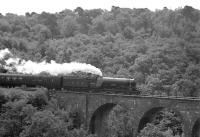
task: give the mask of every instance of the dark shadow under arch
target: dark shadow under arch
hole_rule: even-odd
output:
[[[102,136],[101,135],[103,132],[104,125],[103,124],[105,123],[103,123],[107,118],[107,117],[112,109],[113,109],[116,104],[112,103],[109,103],[105,104],[101,106],[96,110],[92,116],[91,121],[90,119],[89,132],[93,134],[97,134],[98,136]]]
[[[176,115],[173,115],[180,118],[180,128],[177,129],[176,133],[173,134],[176,135],[174,134],[182,135],[184,133],[184,129],[183,125],[184,121],[182,116],[181,113],[174,108],[166,107],[168,108],[162,107],[155,107],[153,108],[152,108],[145,113],[141,119],[139,123],[138,129],[138,133],[140,133],[141,130],[145,127],[147,123],[151,123],[155,117],[157,113],[158,113],[163,110],[165,110],[173,112]],[[156,119],[160,119],[160,117],[156,117]]]
[[[198,118],[195,123],[192,129],[192,137],[200,137],[200,118]]]
[[[154,117],[155,114],[165,108],[161,107],[156,107],[154,108],[153,108],[149,110],[144,114],[139,123],[138,129],[138,133],[145,127],[147,123],[151,122],[153,117]]]

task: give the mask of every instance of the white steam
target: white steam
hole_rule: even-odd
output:
[[[12,53],[6,48],[7,49],[1,50],[0,51],[0,59],[2,59],[7,55]]]
[[[5,61],[6,65],[5,67],[8,71],[12,71],[13,67],[18,73],[29,74],[34,74],[32,75],[43,73],[41,72],[46,72],[52,75],[66,75],[71,73],[80,71],[82,72],[89,73],[97,75],[102,76],[102,72],[97,68],[96,67],[89,64],[83,63],[74,62],[68,63],[59,64],[54,61],[49,62],[51,63],[47,63],[44,61],[39,63],[31,61],[26,61],[19,58],[14,58],[11,52],[7,49],[3,49],[5,50],[0,50],[0,59],[4,59],[4,58],[7,54],[11,56],[12,56],[12,57],[6,60]]]

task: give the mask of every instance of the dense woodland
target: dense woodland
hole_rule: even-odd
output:
[[[165,8],[161,10],[151,11],[147,9],[132,9],[115,7],[113,6],[110,11],[100,9],[86,10],[79,7],[72,11],[67,9],[55,14],[44,12],[40,14],[34,12],[27,13],[23,16],[9,13],[5,15],[0,15],[0,49],[8,48],[16,55],[27,60],[40,61],[46,60],[47,62],[54,60],[59,63],[77,61],[91,64],[101,69],[104,76],[120,77],[135,78],[138,86],[141,90],[143,94],[149,94],[191,97],[200,97],[200,11],[189,6],[173,10]],[[173,129],[166,135],[167,124],[163,122],[167,119],[173,119],[173,113],[167,112],[157,124],[150,124],[141,133],[140,137],[167,137],[178,136]],[[50,111],[46,109],[35,114],[32,118],[33,122],[46,121],[50,121],[47,119],[38,120],[45,115],[48,115],[51,122],[56,123],[62,127],[61,117],[60,113]],[[20,137],[36,137],[31,129],[35,129],[34,122],[33,125],[26,128],[20,133]],[[130,132],[125,129],[119,127],[112,128],[118,131],[124,130],[117,134],[111,134],[115,137],[132,137]],[[25,103],[24,114],[26,110],[36,111],[35,108]],[[109,123],[116,122],[113,110],[113,117]],[[9,103],[5,106],[13,105],[17,108],[16,104]],[[19,137],[17,136],[8,135],[3,137]],[[10,112],[6,110],[5,114],[7,117]],[[51,137],[47,134],[40,137]],[[83,130],[84,134],[79,136],[87,136]],[[127,111],[122,111],[124,115]],[[176,128],[181,125],[175,125]],[[53,137],[57,135],[52,133]],[[50,126],[47,128],[55,128]],[[163,129],[159,128],[166,127]]]
[[[55,94],[49,94],[48,89],[40,88],[33,90],[22,90],[22,88],[9,88],[11,89],[0,88],[0,137],[99,137],[94,134],[90,134],[84,127],[84,121],[85,119],[84,114],[79,107],[72,108],[70,105],[67,107],[62,106],[54,95]],[[155,114],[150,122],[140,132],[137,137],[184,137],[182,124],[180,116],[169,109],[163,109]],[[131,109],[127,103],[128,102],[121,102],[120,104],[116,105],[110,113],[106,123],[103,124],[105,128],[105,132],[104,137],[135,137],[132,129],[138,129],[134,122],[134,118],[137,117],[134,112],[134,109]]]
[[[49,99],[47,95],[47,89],[38,89],[33,92],[29,91],[24,91],[20,89],[2,89],[1,87],[0,92],[0,137],[95,137],[95,135],[89,135],[82,127],[83,122],[83,118],[79,110],[75,108],[65,109],[58,107],[58,101],[54,98]]]
[[[79,7],[72,11],[67,9],[54,14],[44,12],[40,14],[34,13],[28,13],[24,16],[20,16],[10,13],[0,16],[0,46],[2,49],[7,48],[19,56],[25,59],[30,59],[34,61],[47,61],[54,60],[59,63],[77,61],[91,64],[101,69],[104,76],[121,77],[126,77],[135,78],[139,86],[145,94],[177,95],[180,96],[200,96],[200,33],[200,11],[191,7],[187,6],[181,9],[172,10],[165,8],[154,12],[147,9],[132,9],[115,7],[113,6],[110,12],[102,9],[85,10]]]

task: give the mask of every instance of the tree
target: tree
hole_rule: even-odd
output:
[[[96,50],[92,51],[88,53],[87,54],[86,61],[87,63],[95,66],[101,68],[103,68],[103,60],[102,59],[103,55],[98,51],[94,51]]]
[[[128,27],[125,27],[123,31],[124,37],[128,39],[132,39],[134,35],[133,32],[132,28]]]
[[[14,101],[9,101],[4,104],[4,109],[5,109],[2,114],[1,112],[0,121],[1,121],[0,128],[2,131],[1,130],[1,135],[6,136],[15,137],[19,137],[19,134],[22,132],[23,128],[27,123],[25,121],[26,117],[32,114],[25,114],[21,112],[26,108],[24,107],[29,107],[27,106],[26,105],[26,100],[20,100],[16,101],[16,100]],[[35,112],[35,108],[31,106],[32,107],[28,110],[34,112]]]
[[[74,11],[76,14],[77,12],[79,16],[83,16],[84,15],[84,11],[81,7],[77,7]]]
[[[79,31],[82,33],[87,34],[89,30],[89,26],[91,23],[91,18],[81,7],[78,7],[75,9],[75,13],[78,13],[78,18],[77,16],[76,20],[80,26],[79,27]]]
[[[52,112],[46,110],[46,111],[37,112],[32,116],[31,123],[29,126],[25,127],[25,129],[20,135],[20,137],[41,137],[66,137],[64,136],[68,135],[67,124],[54,115]]]
[[[100,16],[96,17],[94,20],[93,18],[92,25],[92,30],[91,30],[93,33],[102,34],[106,31],[105,28],[105,24],[103,19],[102,16]]]
[[[46,50],[45,55],[45,60],[48,62],[52,61],[50,60],[55,60],[56,54],[55,53],[55,49],[52,47],[50,47]]]
[[[152,124],[147,124],[147,126],[141,131],[139,136],[137,137],[167,137],[163,135],[163,134],[158,127]]]
[[[194,83],[190,80],[186,79],[181,79],[175,83],[174,86],[175,91],[177,92],[179,96],[189,97],[193,97],[194,95],[195,87]]]
[[[191,65],[187,67],[185,74],[185,76],[186,78],[191,80],[194,81],[196,79],[200,78],[200,65],[196,65],[192,64]]]
[[[182,10],[182,14],[187,18],[194,22],[200,21],[199,20],[199,16],[200,18],[199,13],[199,11],[190,6],[185,6]]]
[[[56,62],[60,63],[64,63],[71,62],[71,58],[72,52],[71,50],[66,50],[68,51],[64,50],[59,52],[58,53],[56,56]]]
[[[51,38],[52,35],[50,30],[47,26],[40,24],[36,24],[38,25],[33,26],[31,29],[33,33],[33,37],[37,39],[35,40],[37,40],[42,43],[48,39]]]
[[[7,20],[2,18],[0,20],[0,30],[4,32],[10,32],[11,30],[11,26]]]
[[[94,18],[95,18],[103,14],[103,10],[101,9],[90,9],[92,10],[87,10],[86,13],[89,17]]]
[[[151,122],[149,123],[147,123],[146,127],[143,128],[140,132],[138,137],[179,137],[183,136],[183,129],[180,116],[178,115],[173,111],[169,109],[163,109],[165,110],[158,111],[154,116]]]
[[[52,98],[50,101],[48,100],[44,89],[39,89],[35,91],[31,92],[24,91],[19,89],[11,89],[1,89],[1,94],[0,99],[1,97],[0,126],[0,135],[4,137],[37,137],[78,137],[96,137],[88,134],[85,130],[81,128],[83,123],[83,115],[80,110],[76,109],[70,110],[71,108],[66,110],[60,109],[57,100]]]
[[[106,22],[105,23],[105,27],[107,31],[115,35],[117,33],[120,31],[119,25],[114,21],[116,20],[110,20]]]
[[[162,83],[160,79],[153,75],[149,75],[151,76],[148,76],[146,80],[147,82],[146,81],[148,89],[152,92],[150,93],[154,93],[152,94],[155,95],[161,94],[159,95],[164,94],[162,92],[163,90]]]
[[[106,128],[107,128],[105,134],[106,137],[132,137],[133,135],[134,122],[133,111],[131,111],[127,104],[125,102],[121,102],[121,103],[113,108],[110,113],[107,121],[105,129]]]
[[[38,18],[38,22],[41,24],[46,25],[49,29],[50,31],[51,29],[52,38],[58,34],[58,30],[57,19],[55,15],[53,14],[48,13],[44,12],[41,12],[43,13],[39,15]]]
[[[61,34],[65,37],[70,37],[74,36],[76,31],[77,31],[78,27],[78,25],[75,18],[71,16],[66,16],[63,20],[61,24]]]

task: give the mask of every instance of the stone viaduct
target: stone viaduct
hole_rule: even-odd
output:
[[[200,137],[200,99],[180,98],[176,98],[148,96],[120,95],[107,94],[93,93],[77,93],[71,92],[59,91],[55,94],[59,100],[59,105],[63,108],[68,108],[70,107],[75,108],[79,108],[83,112],[85,121],[84,122],[85,128],[101,137],[103,137],[104,129],[104,122],[108,116],[109,112],[118,104],[121,102],[126,102],[128,106],[132,110],[134,118],[134,130],[133,128],[134,137],[136,137],[138,133],[150,120],[153,115],[157,112],[164,108],[168,108],[179,114],[181,117],[183,128],[183,130],[185,137]]]

